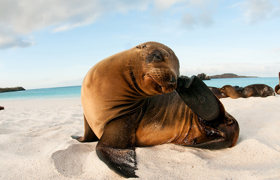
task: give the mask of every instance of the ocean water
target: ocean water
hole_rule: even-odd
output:
[[[21,99],[40,98],[57,98],[62,97],[60,98],[75,97],[79,97],[81,93],[81,86],[69,86],[67,87],[63,87],[47,88],[37,89],[33,89],[22,91],[8,92],[4,93],[0,93],[0,101],[1,103],[1,99]]]
[[[24,91],[10,92],[4,93],[0,93],[0,101],[1,103],[1,99],[20,99],[41,98],[59,98],[76,97],[80,97],[81,91],[81,86],[71,86],[67,87],[46,88],[40,89],[32,89]],[[241,86],[244,87],[251,84],[266,84],[272,87],[273,88],[279,83],[279,79],[276,77],[266,77],[264,78],[233,78],[217,79],[213,79],[204,81],[208,86],[221,87],[225,85]]]
[[[216,79],[206,80],[204,81],[208,86],[219,87],[219,88],[225,85],[239,86],[244,87],[253,84],[265,84],[272,87],[274,90],[274,88],[278,83],[279,85],[279,78],[277,77],[264,77],[260,78],[230,78]]]

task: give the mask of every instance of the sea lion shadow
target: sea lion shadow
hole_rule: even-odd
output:
[[[86,163],[85,162],[87,158],[94,150],[95,144],[72,144],[63,150],[59,150],[55,152],[51,155],[51,157],[54,163],[54,165],[57,171],[64,176],[69,177],[73,176],[77,176],[83,174],[83,170]]]

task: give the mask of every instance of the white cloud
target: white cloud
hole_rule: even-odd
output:
[[[221,0],[189,0],[189,3],[190,5],[202,8],[208,8],[209,5],[215,5],[216,3],[220,1]]]
[[[181,13],[183,14],[181,18],[177,20],[181,21],[182,25],[187,28],[192,29],[200,26],[207,27],[213,24],[214,21],[212,17],[213,16],[213,12],[216,10],[216,6],[219,1],[220,3],[220,0],[154,0],[154,4],[156,9],[160,10],[162,12],[168,11],[171,6],[175,7],[177,11],[174,13]]]
[[[208,5],[218,0],[155,0],[151,1],[145,0],[140,1],[120,0],[117,1],[113,0],[0,0],[0,27],[2,31],[0,31],[0,48],[17,47],[26,47],[33,44],[25,37],[32,33],[32,32],[47,28],[54,32],[59,32],[86,25],[93,23],[96,19],[105,14],[112,13],[125,13],[129,11],[137,10],[138,11],[147,10],[150,5],[154,5],[154,8],[164,11],[176,4],[183,5],[183,12],[189,12],[190,18],[193,18],[193,22],[189,23],[188,16],[187,14],[183,19],[185,25],[197,26],[201,25],[206,26],[212,24],[211,13],[208,9]],[[195,8],[201,12],[194,16],[192,12],[188,11],[193,8]],[[8,37],[4,32],[11,32]]]
[[[21,37],[11,32],[6,32],[3,30],[1,30],[5,28],[1,28],[0,33],[0,49],[4,49],[14,47],[27,47],[33,44],[32,40],[30,39]]]
[[[212,25],[214,21],[212,18],[212,13],[206,11],[196,16],[191,14],[192,13],[187,13],[183,16],[182,20],[183,26],[187,27],[188,28],[194,28],[198,26],[208,27]]]
[[[162,10],[166,9],[179,2],[181,2],[184,0],[154,0],[154,3],[157,9],[158,7],[161,11]]]
[[[193,16],[191,15],[193,14],[187,13],[183,16],[182,22],[183,20],[183,24],[186,24],[187,26],[192,28],[197,22],[196,21],[195,17]]]
[[[186,5],[185,5],[188,10],[188,12],[186,12],[182,19],[183,26],[184,26],[191,29],[200,26],[204,27],[208,27],[210,26],[214,23],[213,16],[214,12],[216,11],[217,5],[220,1],[218,0],[189,0]]]
[[[244,18],[246,22],[250,23],[254,23],[268,19],[280,16],[280,1],[278,0],[245,0],[244,2],[236,4],[235,7],[237,6],[238,7],[242,9]]]
[[[10,37],[6,37],[0,36],[0,49],[2,49],[14,47],[27,47],[32,45],[33,43],[27,40],[26,40],[19,38],[11,36]]]
[[[131,3],[130,1],[126,0],[119,1],[107,0],[32,0],[1,0],[0,3],[0,48],[5,48],[18,46],[19,47],[24,47],[33,44],[20,38],[26,36],[35,31],[49,27],[53,32],[63,31],[77,27],[93,23],[98,17],[106,13],[117,12],[126,12],[130,10],[142,10],[146,8],[148,4],[148,0],[139,1]],[[6,32],[11,32],[8,37]]]
[[[47,28],[53,32],[59,32],[94,23],[101,16],[112,13],[126,13],[130,11],[143,11],[148,9],[148,7],[157,9],[163,13],[169,10],[170,7],[176,7],[176,9],[180,15],[177,21],[181,21],[184,27],[191,28],[211,26],[214,22],[213,16],[217,10],[217,5],[221,4],[221,0],[155,0],[151,1],[145,0],[140,1],[120,0],[117,1],[113,0],[0,0],[0,48],[23,47],[27,47],[35,43],[27,37],[35,31]],[[234,6],[241,8],[247,22],[252,23],[275,17],[280,17],[280,0],[246,0]]]

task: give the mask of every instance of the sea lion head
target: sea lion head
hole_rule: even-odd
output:
[[[233,89],[232,88],[230,85],[226,85],[224,86],[219,89],[221,94],[222,94],[222,96],[226,97],[230,97],[228,95],[228,91]]]
[[[209,88],[213,93],[216,97],[220,99],[220,98],[224,98],[227,96],[219,90],[221,89],[219,88],[209,86]]]
[[[155,42],[146,42],[135,47],[139,50],[139,55],[141,60],[141,64],[138,68],[138,70],[135,74],[137,80],[140,87],[146,94],[151,95],[162,94],[171,92],[175,90],[177,85],[177,79],[179,75],[179,61],[174,52],[168,47],[162,44]]]
[[[220,87],[220,91],[224,97],[230,97],[236,99],[234,98],[238,98],[241,97],[241,93],[240,92],[236,90],[236,88],[230,85],[227,85],[223,86],[221,89]]]

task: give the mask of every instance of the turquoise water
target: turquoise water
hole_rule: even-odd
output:
[[[248,85],[255,84],[265,84],[271,86],[274,90],[274,88],[278,83],[279,85],[279,78],[277,77],[264,77],[260,78],[231,78],[217,79],[213,79],[204,81],[208,86],[221,87],[225,85],[239,86],[244,87]]]
[[[8,92],[4,93],[0,93],[0,99],[14,99],[12,98],[20,99],[39,98],[46,98],[65,97],[79,97],[81,93],[81,86],[70,86],[68,87],[62,87],[50,88],[36,89],[32,89],[24,91]]]
[[[40,98],[44,98],[69,97],[80,97],[81,90],[81,86],[70,86],[68,87],[47,88],[41,89],[34,89],[23,91],[0,93],[0,100],[3,99],[21,99]],[[221,87],[224,85],[235,85],[244,87],[245,86],[252,84],[266,84],[272,87],[273,88],[279,83],[279,79],[277,77],[274,77],[270,78],[235,78],[219,79],[215,79],[204,81],[208,86]]]

